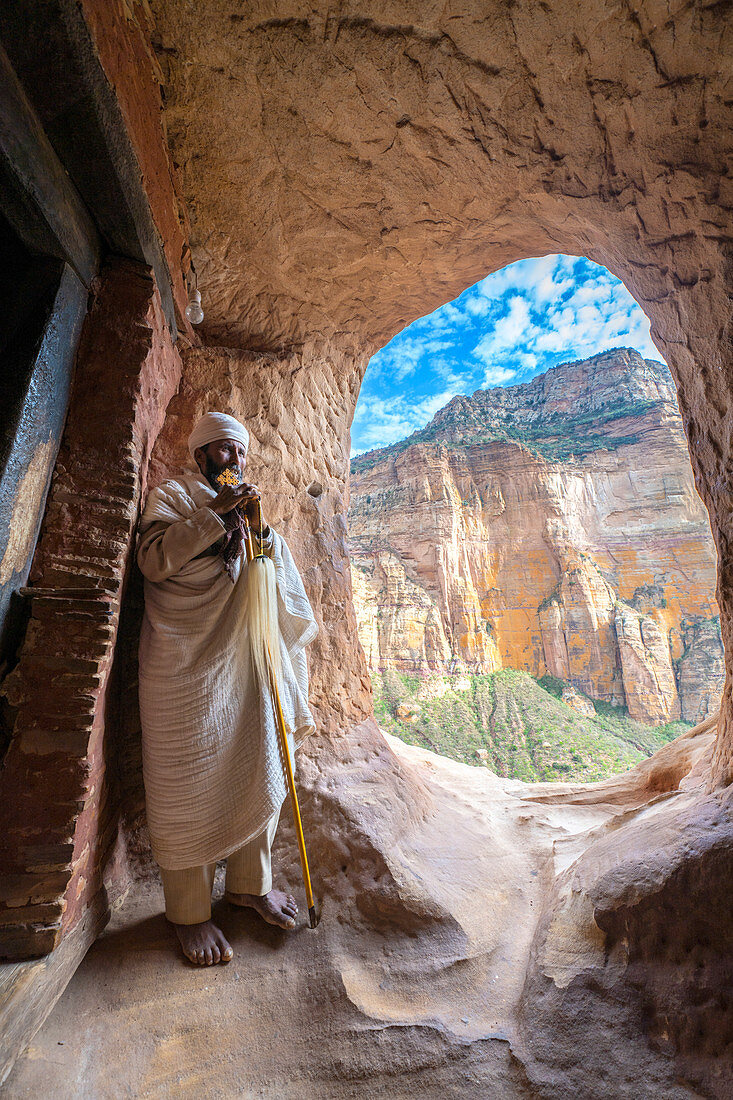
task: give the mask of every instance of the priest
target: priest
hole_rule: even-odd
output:
[[[270,852],[286,787],[270,693],[254,672],[248,637],[244,514],[250,522],[258,551],[266,553],[275,563],[282,671],[280,693],[291,752],[315,728],[308,702],[308,674],[304,649],[318,631],[303,584],[285,540],[261,520],[257,486],[243,480],[250,437],[244,425],[228,414],[210,411],[198,421],[187,442],[193,466],[150,492],[141,520],[137,559],[144,577],[145,609],[139,648],[139,687],[146,808],[152,849],[161,871],[167,918],[174,925],[185,956],[201,966],[231,960],[233,952],[222,931],[211,921],[211,893],[217,860],[227,859],[225,895],[232,904],[254,908],[266,921],[284,928],[294,928],[297,909],[293,896],[273,889]],[[216,480],[224,470],[236,470],[241,484],[220,485]]]

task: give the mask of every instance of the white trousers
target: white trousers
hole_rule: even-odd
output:
[[[177,870],[160,869],[164,889],[166,918],[176,924],[194,924],[209,920],[211,916],[211,896],[216,866],[216,862]],[[279,818],[279,809],[270,819],[265,829],[242,847],[229,855],[226,861],[225,889],[228,893],[263,895],[272,889],[271,850]]]

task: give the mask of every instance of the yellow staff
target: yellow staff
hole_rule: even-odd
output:
[[[255,666],[262,682],[268,681],[274,710],[279,741],[293,812],[309,914],[310,927],[315,928],[319,922],[312,890],[305,842],[285,722],[277,682],[277,672],[280,668],[279,629],[277,622],[277,601],[274,565],[267,555],[254,553],[251,527],[245,513],[246,550],[247,558],[254,568],[249,568],[248,591],[251,623],[250,630]],[[261,502],[258,497],[260,530],[262,530],[262,517]],[[257,568],[261,562],[263,568]]]

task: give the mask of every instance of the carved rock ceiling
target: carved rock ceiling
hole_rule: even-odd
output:
[[[694,219],[706,218],[716,234],[723,197],[719,192],[726,75],[720,60],[733,55],[717,6],[673,2],[636,5],[596,2],[486,2],[319,3],[151,0],[158,33],[154,40],[163,76],[168,137],[192,221],[192,241],[206,313],[202,330],[206,341],[260,349],[326,339],[370,351],[416,317],[445,302],[488,272],[522,257],[553,251],[581,253],[606,264],[647,304],[669,292],[670,261],[683,282],[700,265],[679,246]]]

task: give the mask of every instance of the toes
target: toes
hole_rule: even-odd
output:
[[[215,944],[211,949],[212,960],[213,964],[217,964],[220,962],[221,958],[219,947]]]
[[[211,947],[206,947],[203,953],[204,957],[205,965],[210,966],[213,962],[213,953]]]
[[[214,956],[214,962],[228,963],[233,957],[233,951],[230,945],[220,930],[216,927],[216,939],[213,946]]]

